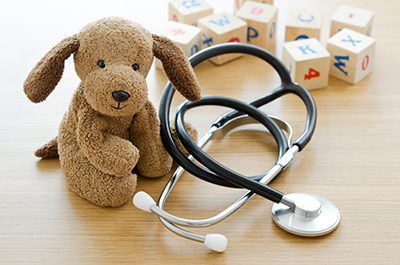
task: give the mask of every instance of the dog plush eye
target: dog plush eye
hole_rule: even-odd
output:
[[[132,67],[134,71],[137,71],[139,69],[139,65],[137,64],[133,64]]]
[[[104,68],[105,67],[105,63],[104,60],[99,60],[97,64],[99,67]]]

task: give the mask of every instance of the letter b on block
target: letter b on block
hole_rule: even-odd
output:
[[[329,73],[330,54],[328,52],[317,39],[314,38],[308,39],[289,42],[283,44],[282,57],[283,62],[289,71],[293,80],[309,90],[313,89],[326,87],[328,83]]]

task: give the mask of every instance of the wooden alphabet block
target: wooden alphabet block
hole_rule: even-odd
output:
[[[236,13],[241,7],[245,2],[249,1],[250,0],[234,0],[234,14],[236,14]],[[252,0],[250,1],[256,2],[267,4],[273,5],[274,0]]]
[[[170,0],[169,3],[169,20],[171,20],[195,26],[197,26],[197,21],[198,19],[208,15],[213,14],[213,10],[212,6],[208,4],[205,0]]]
[[[200,50],[201,44],[201,30],[197,27],[182,23],[173,21],[168,21],[162,30],[158,33],[169,38],[175,42],[181,47],[188,57],[189,57],[195,53]],[[162,69],[161,62],[156,58],[156,67]]]
[[[310,39],[307,39],[289,42],[283,44],[282,55],[282,61],[289,71],[293,80],[309,90],[313,89],[326,87],[328,83],[329,73],[330,57],[329,53],[315,37]]]
[[[202,31],[202,43],[201,45],[202,49],[208,47],[212,45],[229,42],[242,42],[246,43],[247,35],[247,23],[241,19],[237,17],[226,12],[222,12],[220,13],[211,15],[202,18],[198,20],[198,26]],[[218,65],[222,64],[237,58],[241,56],[240,54],[228,54],[215,57],[211,59],[212,62]]]
[[[286,30],[285,41],[287,42],[301,39],[314,38],[320,39],[322,24],[322,13],[306,10],[289,10],[287,15],[286,22]]]
[[[332,36],[344,28],[348,28],[353,30],[364,34],[368,36],[371,36],[374,12],[367,10],[359,8],[343,5],[341,5],[334,14],[331,18],[331,29],[330,36]]]
[[[247,1],[241,7],[236,14],[236,16],[246,21],[248,26],[247,31],[247,42],[264,48],[270,52],[275,53],[276,39],[277,19],[278,9],[272,5],[260,3],[259,2]]]
[[[350,83],[355,84],[372,72],[376,41],[372,38],[368,36],[350,29],[343,29],[328,40],[327,49],[331,53],[330,75]]]

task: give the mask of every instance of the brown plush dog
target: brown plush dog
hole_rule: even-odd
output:
[[[53,90],[62,76],[65,61],[73,52],[76,73],[82,81],[74,94],[72,101],[60,125],[58,137],[37,151],[36,155],[40,157],[50,157],[59,155],[62,168],[67,180],[67,185],[73,192],[97,205],[115,207],[123,205],[132,197],[135,190],[137,176],[131,171],[136,167],[139,173],[147,177],[156,177],[164,175],[169,172],[172,166],[172,159],[161,143],[159,123],[155,109],[148,99],[148,91],[145,79],[150,69],[154,56],[160,59],[163,64],[165,73],[177,90],[189,100],[195,101],[200,99],[200,89],[193,70],[181,49],[169,39],[152,34],[138,24],[128,20],[116,17],[109,17],[90,23],[73,36],[64,39],[47,53],[31,71],[24,84],[24,91],[29,99],[36,103],[43,101]]]

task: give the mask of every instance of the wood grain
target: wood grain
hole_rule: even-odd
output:
[[[399,18],[394,10],[399,8],[399,1],[345,0],[274,0],[279,9],[278,20],[277,53],[280,58],[284,36],[284,23],[287,10],[309,8],[325,14],[321,38],[324,45],[329,36],[329,19],[340,4],[367,8],[375,12],[373,37],[377,40],[374,69],[370,75],[354,86],[330,76],[328,87],[311,91],[318,107],[317,129],[311,142],[284,173],[270,185],[286,193],[299,192],[313,193],[331,200],[341,209],[342,220],[338,229],[332,234],[318,238],[303,238],[286,233],[274,224],[270,212],[272,203],[257,196],[232,216],[215,226],[199,230],[200,233],[220,233],[229,237],[228,249],[223,253],[215,253],[200,244],[182,239],[164,228],[153,214],[142,212],[129,203],[117,209],[100,208],[78,197],[66,187],[58,159],[40,160],[33,156],[35,149],[56,136],[60,120],[79,81],[74,72],[72,60],[67,61],[65,73],[58,86],[45,102],[37,104],[30,103],[22,91],[22,83],[32,67],[50,48],[62,39],[75,33],[85,24],[102,16],[117,15],[133,19],[153,31],[167,20],[167,1],[70,1],[69,5],[41,0],[37,1],[8,1],[5,8],[0,9],[0,25],[2,33],[0,75],[1,92],[0,105],[0,264],[251,264],[398,264],[400,259],[400,212],[399,141],[400,119],[398,77],[400,37],[389,25],[399,24]],[[223,95],[249,102],[280,85],[279,78],[268,65],[253,57],[245,56],[219,67],[207,61],[195,69],[205,95]],[[275,161],[275,145],[259,126],[255,130],[237,131],[206,149],[212,156],[236,170],[249,175],[262,173]],[[186,174],[177,185],[165,206],[171,213],[188,218],[205,218],[216,214],[245,192],[211,185]],[[304,127],[305,109],[295,96],[286,96],[261,109],[291,122],[297,137]],[[194,110],[188,113],[187,120],[195,125],[201,135],[207,130],[213,120],[227,109],[209,107],[198,111]],[[162,71],[153,67],[147,79],[152,100],[157,107],[166,79]],[[156,200],[170,176],[157,179],[139,178],[137,190],[145,190]],[[233,0],[210,1],[216,12],[233,11]],[[172,105],[177,106],[183,99],[177,95]]]

